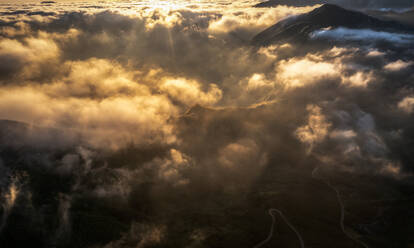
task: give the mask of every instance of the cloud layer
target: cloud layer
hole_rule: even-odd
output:
[[[279,203],[291,216],[315,216],[311,209],[322,209],[307,195],[318,195],[322,199],[335,199],[312,178],[312,171],[317,167],[350,192],[358,188],[367,200],[379,195],[405,197],[412,188],[409,183],[414,169],[412,152],[414,97],[413,86],[414,52],[412,35],[369,30],[332,29],[313,32],[315,45],[303,46],[289,43],[264,47],[249,46],[252,36],[283,18],[308,11],[313,8],[280,6],[272,9],[249,8],[247,3],[152,4],[136,3],[70,3],[57,1],[32,5],[3,4],[0,19],[0,165],[0,194],[1,208],[0,245],[7,247],[24,247],[29,242],[34,247],[226,247],[253,246],[265,231],[262,225],[267,220],[254,217],[263,213],[263,209]],[[320,229],[337,230],[330,226],[334,221],[298,218],[293,218],[310,243],[315,235],[308,223],[317,223]],[[369,241],[386,232],[362,224],[354,230]],[[336,203],[327,201],[325,216],[337,220]],[[398,239],[390,234],[379,244],[385,247]],[[355,217],[354,222],[384,218],[367,215],[363,218]],[[338,243],[348,245],[346,237],[333,233]],[[381,219],[386,227],[394,230],[398,223]],[[375,180],[382,182],[381,187],[369,190]],[[313,242],[330,247],[328,240]],[[288,237],[280,243],[289,245]],[[322,39],[330,39],[328,46]],[[408,241],[400,247],[408,247]]]

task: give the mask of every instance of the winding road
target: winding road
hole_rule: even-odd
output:
[[[268,210],[269,215],[272,217],[272,222],[268,237],[264,240],[252,248],[258,248],[262,246],[270,241],[273,235],[276,221],[276,216],[275,218],[274,212],[278,213],[283,220],[296,235],[297,236],[300,243],[300,247],[303,248],[305,247],[304,242],[302,237],[295,227],[294,227],[280,210],[273,208],[272,208]]]
[[[365,248],[369,248],[369,246],[359,239],[346,231],[344,222],[345,218],[345,206],[341,196],[339,190],[335,187],[328,181],[316,176],[319,167],[315,167],[312,172],[312,178],[322,181],[324,183],[336,193],[337,201],[340,207],[340,215],[339,224],[343,233],[350,239],[357,243]],[[272,218],[272,222],[269,233],[266,239],[265,239],[252,248],[259,248],[266,244],[272,239],[276,223],[276,217],[273,213],[278,213],[283,220],[296,235],[300,243],[300,247],[303,248],[305,247],[303,239],[299,232],[297,230],[289,221],[285,216],[279,209],[272,208],[267,211]]]
[[[338,203],[340,207],[340,219],[339,223],[342,231],[347,237],[357,243],[366,248],[369,248],[369,246],[357,238],[353,237],[353,235],[348,233],[345,229],[344,218],[345,220],[345,207],[339,191],[338,189],[333,186],[330,182],[325,180],[321,178],[316,177],[316,174],[319,168],[320,167],[315,167],[315,168],[312,172],[312,177],[315,179],[317,179],[323,182],[334,191],[335,191],[337,198]]]

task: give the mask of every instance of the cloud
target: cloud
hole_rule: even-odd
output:
[[[334,29],[322,30],[316,31],[310,34],[311,38],[316,39],[331,39],[339,41],[356,41],[365,42],[370,41],[370,43],[373,41],[386,41],[392,43],[398,43],[404,45],[408,45],[414,41],[414,35],[410,34],[397,33],[393,33],[382,31],[376,31],[368,29],[360,29],[338,28]]]
[[[372,42],[367,46],[350,40],[373,38],[408,44],[411,36],[368,30],[322,30],[316,36],[343,40],[334,46],[323,45],[318,39],[310,46],[291,43],[259,48],[250,46],[249,41],[254,34],[285,17],[310,10],[310,7],[298,8],[281,6],[269,10],[246,7],[252,3],[209,3],[208,7],[181,5],[145,6],[141,3],[58,3],[33,5],[21,12],[1,16],[0,27],[0,192],[4,209],[9,209],[0,242],[24,231],[28,241],[12,240],[66,247],[83,246],[93,247],[204,246],[232,247],[233,239],[228,230],[233,230],[242,245],[253,241],[247,232],[257,234],[261,225],[252,225],[252,230],[241,228],[258,219],[256,214],[274,203],[298,206],[298,197],[303,204],[303,186],[313,191],[311,170],[320,166],[333,181],[351,185],[349,190],[359,189],[356,183],[363,179],[387,181],[391,192],[399,192],[400,186],[412,173],[412,112],[414,107],[411,66],[413,54],[408,45],[397,50],[388,44]],[[19,173],[23,175],[15,185],[13,204],[6,205],[13,194],[11,177]],[[39,11],[54,13],[44,17]],[[8,11],[18,11],[19,6]]]
[[[406,62],[401,60],[397,60],[397,61],[389,63],[390,64],[385,65],[385,67],[384,68],[389,71],[396,71],[404,69],[412,65],[414,63],[412,62]]]
[[[168,78],[160,85],[160,90],[167,93],[170,97],[187,105],[188,106],[192,106],[196,104],[209,105],[213,105],[221,99],[222,95],[222,91],[214,84],[210,84],[207,92],[203,92],[200,88],[200,84],[195,81],[190,81],[183,78],[173,79],[175,78]]]
[[[398,108],[399,108],[408,113],[411,113],[414,109],[414,97],[406,97],[398,103]]]
[[[20,193],[20,185],[19,178],[17,177],[12,177],[8,186],[6,190],[1,196],[2,200],[2,205],[1,203],[2,209],[2,215],[0,227],[0,231],[1,233],[7,224],[8,218],[11,213],[12,210],[15,205]]]
[[[359,68],[359,67],[346,62],[349,53],[354,54],[352,50],[334,48],[322,54],[308,54],[304,57],[298,57],[300,56],[285,60],[280,60],[276,68],[276,82],[281,83],[287,89],[308,86],[325,80],[328,81],[339,82],[344,85],[352,87],[366,87],[369,83],[374,81],[373,72],[364,68]]]
[[[295,132],[295,134],[300,141],[304,143],[309,145],[311,151],[314,144],[321,142],[328,135],[328,131],[331,125],[322,114],[320,107],[310,105],[306,108],[309,112],[308,122],[307,125],[299,127]]]
[[[238,170],[237,166],[238,167],[246,166],[247,167],[253,165],[253,161],[257,161],[257,166],[262,167],[266,162],[266,157],[262,154],[260,154],[259,148],[256,143],[252,140],[241,140],[237,142],[226,145],[223,149],[219,152],[220,154],[218,159],[222,166],[232,169]]]
[[[111,242],[102,247],[106,248],[110,248],[125,247],[125,244],[131,244],[126,247],[135,247],[139,248],[146,247],[149,245],[156,245],[160,243],[164,238],[166,230],[166,227],[162,226],[161,227],[157,226],[152,226],[144,224],[137,223],[133,223],[129,231],[122,236],[120,240]]]
[[[381,52],[377,50],[372,50],[366,55],[371,57],[382,56],[386,54],[383,52]]]
[[[155,166],[159,167],[158,175],[161,180],[165,180],[166,182],[175,186],[180,186],[185,185],[189,183],[189,181],[183,174],[186,170],[190,169],[191,163],[191,158],[188,156],[175,149],[171,149],[169,152],[169,158],[162,159],[158,159],[153,162],[156,164],[152,164],[148,166]]]
[[[56,43],[46,37],[27,37],[23,42],[13,39],[2,39],[0,42],[0,57],[3,61],[2,65],[0,69],[4,74],[2,75],[7,75],[7,80],[3,79],[2,83],[8,84],[27,79],[33,79],[39,77],[44,77],[46,73],[46,69],[53,63],[57,63],[59,55],[59,50]],[[11,76],[16,76],[17,80],[9,81],[14,78]]]
[[[278,66],[279,73],[277,75],[277,80],[283,83],[289,88],[293,87],[298,87],[303,86],[310,83],[319,81],[324,78],[334,77],[339,75],[338,71],[334,64],[329,63],[321,61],[313,61],[307,58],[301,59],[297,59],[296,58],[286,61],[281,61]]]
[[[330,137],[334,139],[348,139],[356,137],[358,135],[352,130],[335,130],[330,133]]]
[[[102,99],[114,97],[145,95],[149,95],[151,94],[148,87],[135,81],[134,76],[134,72],[126,71],[122,66],[117,63],[102,59],[93,59],[95,58],[85,61],[79,61],[69,62],[63,65],[67,70],[68,74],[50,84],[42,86],[40,90],[53,97],[60,97],[91,98]]]
[[[169,118],[177,114],[177,109],[165,95],[153,94],[149,88],[135,81],[132,74],[126,71],[116,64],[103,60],[92,59],[85,62],[73,62],[63,65],[68,67],[68,76],[49,84],[25,86],[12,86],[1,89],[0,111],[3,118],[17,120],[42,126],[57,127],[66,129],[81,134],[90,145],[117,146],[138,138],[144,142],[145,137],[154,137],[152,133],[160,131],[165,134],[167,139],[173,139],[172,129],[167,123]],[[122,133],[118,130],[122,128]]]
[[[309,11],[313,8],[309,7],[296,8],[285,6],[276,6],[278,7],[268,10],[270,11],[265,11],[258,9],[244,9],[243,14],[241,13],[239,9],[225,11],[223,16],[211,22],[208,27],[208,31],[214,34],[219,33],[229,32],[240,29],[254,30],[258,30],[263,29],[289,16],[304,13]]]

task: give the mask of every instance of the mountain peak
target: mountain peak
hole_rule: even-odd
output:
[[[360,12],[345,9],[339,6],[332,4],[325,4],[320,7],[315,9],[308,13],[303,16],[304,21],[323,26],[344,26],[357,28],[359,26],[364,25],[375,22],[374,18]]]
[[[317,30],[325,28],[333,28],[342,27],[352,29],[366,29],[386,31],[413,32],[413,27],[406,26],[393,21],[386,21],[375,18],[361,12],[349,10],[333,4],[325,4],[309,12],[295,17],[283,20],[260,33],[253,38],[252,43],[258,45],[268,45],[272,43],[296,41],[308,41],[309,34]]]
[[[316,11],[314,10],[324,11],[341,11],[345,10],[345,9],[337,5],[334,4],[330,4],[326,3],[328,4],[324,4],[320,7],[313,10]]]
[[[315,9],[308,13],[308,15],[329,15],[341,13],[359,13],[354,11],[348,10],[346,9],[334,4],[323,4],[322,6]]]

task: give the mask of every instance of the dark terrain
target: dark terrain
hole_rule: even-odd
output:
[[[97,152],[92,166],[95,173],[63,175],[41,164],[42,158],[56,162],[48,166],[60,167],[59,160],[63,155],[77,149],[70,146],[62,148],[45,147],[41,148],[28,144],[21,137],[28,126],[17,122],[1,121],[2,128],[9,130],[6,138],[16,141],[13,146],[2,142],[0,153],[4,166],[25,180],[26,184],[20,186],[22,192],[31,188],[31,197],[21,194],[7,221],[7,226],[0,236],[1,247],[54,247],[95,247],[120,238],[122,233],[127,232],[131,223],[157,223],[168,227],[169,231],[165,241],[150,247],[183,247],[189,243],[196,247],[252,247],[267,237],[271,219],[266,210],[273,208],[281,210],[303,237],[306,247],[327,247],[348,248],[361,246],[344,235],[339,225],[340,209],[335,193],[326,183],[330,183],[339,191],[345,206],[345,229],[372,248],[411,247],[414,242],[413,185],[411,178],[396,180],[379,176],[358,175],[331,171],[321,167],[316,176],[312,178],[312,170],[321,163],[311,157],[298,162],[298,154],[287,155],[277,151],[259,177],[249,186],[237,183],[232,189],[213,186],[203,179],[184,189],[166,188],[155,181],[154,172],[147,168],[145,181],[136,181],[130,196],[126,200],[115,197],[98,198],[87,192],[100,184],[109,182],[114,175],[110,168],[138,169],[158,154],[162,154],[162,149],[155,152],[154,148],[131,146],[114,153]],[[299,243],[295,235],[278,216],[276,220],[276,229],[273,237],[266,246],[298,247]],[[71,195],[72,203],[70,209],[72,231],[69,236],[61,236],[54,240],[52,234],[60,227],[59,207],[61,199],[64,194]],[[205,110],[197,110],[186,122],[196,128],[195,118]],[[206,240],[192,240],[195,229],[206,235]],[[219,135],[226,135],[226,128],[217,126]],[[74,190],[75,183],[80,183],[82,187]],[[56,130],[50,130],[54,136]]]

